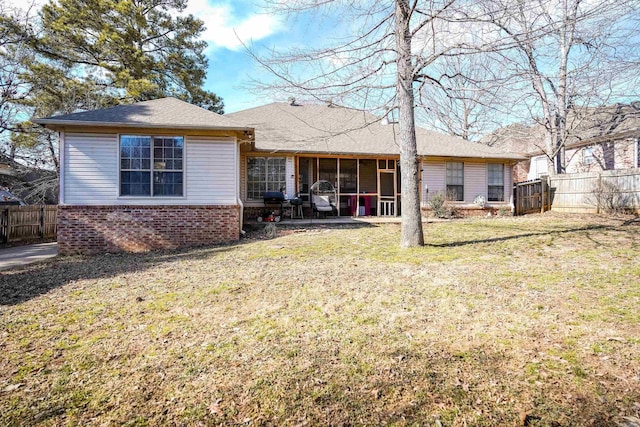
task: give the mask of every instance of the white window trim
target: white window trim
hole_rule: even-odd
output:
[[[448,195],[448,187],[450,184],[448,184],[448,177],[447,170],[448,172],[447,165],[450,163],[457,163],[462,164],[462,200],[449,201],[455,203],[461,204],[465,203],[465,189],[466,185],[465,162],[463,161],[445,161],[445,166],[444,170],[445,174],[445,197],[449,196]]]
[[[487,203],[504,203],[506,199],[505,184],[506,180],[505,178],[505,174],[507,170],[504,163],[487,163]],[[498,165],[502,166],[502,185],[501,185],[503,189],[502,194],[502,200],[489,200],[489,188],[492,186],[489,181],[489,165]]]
[[[187,140],[186,135],[169,134],[159,133],[149,134],[151,133],[140,133],[132,132],[130,133],[118,133],[117,136],[117,183],[118,195],[117,199],[128,200],[152,200],[160,202],[163,200],[178,200],[187,199]],[[152,176],[151,183],[151,194],[148,196],[134,195],[130,196],[126,195],[121,195],[121,149],[120,145],[121,141],[121,136],[148,136],[152,138],[152,143],[154,137],[183,137],[183,166],[182,170],[183,176],[183,194],[180,196],[169,196],[165,195],[161,196],[153,196],[153,173],[154,169],[152,167],[150,172]],[[151,149],[151,167],[153,164],[153,143]]]

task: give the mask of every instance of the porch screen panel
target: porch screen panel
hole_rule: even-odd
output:
[[[360,193],[377,193],[377,161],[373,159],[360,159],[359,170],[359,175]]]
[[[319,158],[319,179],[328,181],[335,186],[337,185],[337,159],[325,158]]]
[[[340,193],[357,193],[357,159],[340,159]]]

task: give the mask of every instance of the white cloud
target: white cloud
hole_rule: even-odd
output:
[[[221,47],[233,50],[239,50],[242,46],[242,42],[247,43],[265,38],[278,32],[283,28],[283,22],[274,15],[256,13],[241,19],[235,17],[232,7],[227,4],[212,5],[208,0],[190,0],[185,13],[194,15],[205,22],[206,29],[201,37],[209,43],[209,48]]]
[[[263,13],[254,13],[241,19],[236,16],[231,5],[221,1],[211,2],[214,0],[189,0],[184,14],[191,14],[204,21],[206,29],[201,36],[209,45],[209,49],[220,47],[238,51],[242,46],[242,42],[248,43],[268,37],[282,30],[284,26],[282,20],[275,15]],[[48,0],[4,0],[4,4],[10,9],[21,9],[25,11],[30,8],[32,13],[39,10]]]

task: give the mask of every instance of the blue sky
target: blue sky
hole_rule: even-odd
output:
[[[255,96],[245,87],[250,79],[249,76],[255,76],[260,72],[257,66],[247,53],[242,43],[252,45],[259,50],[271,47],[281,47],[285,44],[289,44],[291,39],[297,31],[287,25],[283,17],[267,13],[252,1],[190,0],[186,12],[203,20],[207,28],[202,37],[208,44],[207,54],[209,65],[205,88],[214,92],[223,98],[226,112],[232,112],[258,105],[268,101]]]
[[[208,44],[207,54],[209,64],[205,89],[212,91],[223,98],[225,105],[225,112],[229,113],[275,101],[285,101],[285,99],[266,99],[264,93],[257,93],[248,87],[252,78],[265,82],[273,78],[258,65],[248,54],[244,45],[248,46],[258,54],[264,54],[274,49],[281,51],[297,46],[320,46],[334,34],[336,22],[330,16],[322,18],[318,15],[299,15],[294,18],[288,19],[281,14],[271,13],[260,5],[263,0],[189,0],[185,13],[194,15],[204,21],[207,30],[201,36]]]
[[[212,91],[223,98],[225,105],[225,112],[229,113],[274,101],[285,101],[278,99],[266,99],[263,94],[257,95],[247,88],[251,76],[260,78],[264,82],[272,77],[261,71],[247,53],[241,42],[251,46],[259,53],[275,48],[283,50],[296,45],[308,46],[321,43],[324,37],[319,34],[327,34],[326,27],[333,24],[328,20],[313,20],[303,16],[288,21],[284,16],[270,13],[260,6],[262,0],[189,0],[185,14],[192,14],[205,22],[206,30],[201,36],[208,44],[207,54],[209,65],[205,89]],[[25,10],[25,0],[5,0],[5,4]],[[39,9],[48,0],[32,0],[35,6],[32,11]]]

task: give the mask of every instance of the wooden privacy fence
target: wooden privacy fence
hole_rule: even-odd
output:
[[[563,174],[514,184],[514,195],[515,215],[543,212],[549,210],[571,213],[596,213],[618,211],[640,213],[640,169],[627,169],[571,174]]]
[[[35,206],[10,206],[0,207],[0,241],[3,243],[34,239],[55,238],[57,230],[57,205],[37,205]]]
[[[529,181],[514,184],[514,195],[515,215],[522,215],[530,213],[541,213],[550,209],[548,182],[544,179],[537,179]]]
[[[626,169],[624,170],[610,170],[606,171],[559,175],[549,178],[550,186],[553,190],[552,210],[561,212],[582,213],[598,213],[617,209],[629,212],[640,212],[640,169]]]

